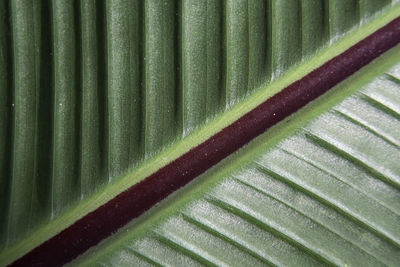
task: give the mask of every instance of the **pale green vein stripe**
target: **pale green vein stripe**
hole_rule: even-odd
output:
[[[139,68],[139,16],[142,12],[139,9],[139,1],[106,1],[107,25],[107,38],[108,74],[107,79],[108,141],[109,181],[123,172],[126,171],[133,159],[138,159],[141,151],[140,144],[141,95],[141,85],[140,87],[141,76]]]
[[[259,240],[251,239],[254,233],[259,234],[261,239],[267,235],[260,229],[256,228],[256,226],[246,222],[238,217],[236,217],[220,208],[207,201],[202,200],[190,206],[182,212],[184,218],[190,222],[191,220],[201,228],[202,227],[210,233],[226,239],[227,241],[236,246],[247,250],[249,254],[253,254],[253,256],[257,257],[269,264],[274,265],[279,265],[279,262],[262,251],[263,250],[256,246],[259,245]],[[251,235],[246,234],[246,230],[251,231]],[[264,240],[263,241],[267,240],[267,236]],[[250,239],[253,242],[249,242]]]
[[[382,80],[381,79],[382,83],[378,83],[380,87],[376,88],[374,87],[369,90],[362,92],[367,98],[379,103],[383,106],[387,107],[390,110],[394,112],[396,117],[399,118],[400,116],[400,108],[397,104],[396,102],[400,99],[398,92],[400,86],[396,83],[392,81],[385,79],[386,80]],[[378,89],[378,88],[384,86],[385,88],[384,92]]]
[[[400,149],[400,140],[395,139],[393,138],[388,134],[387,133],[376,126],[365,120],[356,114],[350,112],[346,110],[340,109],[336,109],[335,111],[346,120],[352,123],[356,124],[360,126],[369,132],[375,135],[389,144],[397,148],[398,149]]]
[[[392,172],[392,171],[382,167],[372,159],[366,157],[358,153],[353,149],[345,144],[341,143],[337,140],[322,134],[308,131],[307,132],[306,136],[312,141],[316,144],[323,147],[348,159],[356,163],[376,175],[376,177],[400,190],[400,178],[397,174]]]
[[[101,126],[102,119],[100,118],[103,114],[98,111],[104,107],[104,103],[100,103],[105,100],[101,98],[102,94],[99,90],[103,88],[99,81],[99,62],[101,62],[98,52],[101,45],[98,36],[99,26],[96,22],[102,14],[97,14],[99,3],[94,0],[81,1],[80,15],[81,19],[81,41],[82,71],[81,75],[82,83],[82,92],[81,99],[82,103],[81,118],[81,160],[80,165],[81,187],[81,198],[88,194],[106,177],[101,171],[101,146],[102,142],[100,133],[105,130]]]
[[[171,141],[175,136],[176,131],[175,110],[175,91],[178,85],[175,79],[176,50],[175,36],[177,29],[175,28],[176,14],[174,1],[164,0],[146,0],[144,6],[144,41],[145,45],[144,58],[144,81],[145,89],[143,103],[143,118],[145,123],[142,134],[145,156],[149,157],[162,147]]]
[[[320,250],[320,249],[310,245],[307,241],[303,240],[296,235],[296,233],[286,231],[285,228],[281,227],[277,224],[275,224],[248,206],[245,206],[244,204],[232,199],[226,199],[215,196],[212,202],[216,206],[226,210],[237,216],[249,221],[278,236],[293,246],[312,256],[330,266],[338,266],[340,265],[336,258],[331,258]]]
[[[226,20],[225,24],[226,32],[226,39],[225,43],[226,49],[226,82],[225,80],[226,88],[225,99],[227,107],[231,106],[242,97],[247,94],[249,72],[248,74],[249,62],[249,44],[248,5],[247,0],[227,0],[225,8]]]
[[[252,256],[258,259],[268,266],[272,266],[277,264],[270,261],[270,260],[263,255],[254,250],[248,246],[237,240],[235,240],[230,237],[225,233],[219,230],[214,227],[210,226],[195,218],[190,216],[183,213],[182,216],[185,221],[191,224],[192,224],[210,234],[220,238],[230,244],[234,246]]]
[[[76,31],[74,5],[73,1],[62,1],[52,0],[53,11],[54,61],[54,80],[53,125],[54,129],[53,136],[52,196],[51,198],[52,206],[52,216],[58,215],[70,203],[80,195],[80,183],[77,160],[79,154],[78,141],[79,126],[78,121],[79,110],[78,109],[79,84],[77,82],[76,69],[77,65],[76,40]]]
[[[390,115],[396,119],[399,119],[400,121],[400,108],[399,110],[394,106],[381,99],[377,99],[362,92],[361,91],[362,97],[366,102],[367,102],[373,106]]]
[[[7,215],[9,203],[9,185],[10,181],[9,176],[10,160],[11,118],[12,79],[13,74],[11,65],[12,55],[11,57],[10,31],[11,31],[9,22],[10,2],[4,1],[0,1],[0,250],[5,246],[7,235]]]
[[[126,248],[132,253],[138,257],[152,265],[162,267],[163,265],[163,264],[148,256],[131,247]]]
[[[382,11],[385,7],[389,7],[391,3],[391,0],[378,0],[380,1],[372,0],[359,0],[359,6],[361,23],[363,23],[370,17],[374,15],[378,12],[382,12]]]
[[[133,246],[129,246],[138,251],[147,257],[150,258],[163,266],[172,266],[170,267],[179,266],[185,267],[188,266],[194,267],[199,266],[205,266],[201,263],[198,260],[182,251],[180,251],[178,247],[172,246],[171,247],[171,243],[166,242],[164,238],[157,235],[155,237],[152,233],[151,238],[150,236],[137,240]]]
[[[212,198],[210,201],[206,198],[188,206],[183,212],[189,216],[197,220],[218,232],[228,237],[240,245],[245,247],[259,256],[265,258],[271,264],[277,266],[285,266],[298,264],[304,266],[311,266],[320,264],[299,249],[282,239],[253,223],[235,215],[229,211],[221,208],[214,204]],[[267,246],[264,244],[271,244]]]
[[[329,25],[328,30],[328,36],[331,43],[338,39],[341,33],[357,25],[360,19],[359,16],[359,7],[358,0],[329,0],[324,2],[329,2],[325,5],[326,11],[325,10],[326,16],[325,21]]]
[[[333,209],[323,204],[317,200],[278,180],[260,170],[250,168],[247,170],[234,175],[235,179],[240,179],[242,183],[251,187],[255,190],[272,197],[278,200],[316,222],[320,225],[328,229],[355,246],[366,252],[382,262],[386,264],[392,264],[400,260],[400,255],[398,255],[398,248],[383,240],[354,222],[349,220],[345,217],[338,213]],[[379,245],[379,250],[375,249]]]
[[[373,260],[379,261],[379,259],[373,254],[373,250],[369,252],[363,245],[362,242],[355,242],[350,238],[347,237],[346,234],[342,233],[330,225],[325,224],[319,217],[314,215],[310,215],[305,211],[301,210],[298,206],[292,204],[284,200],[280,197],[272,194],[271,193],[261,189],[238,178],[233,179],[239,183],[240,183],[254,191],[274,200],[295,211],[306,218],[314,223],[327,232],[332,236],[335,236],[337,240],[342,238],[344,242],[340,245],[344,248],[349,245],[353,246],[359,250],[358,253],[363,254],[365,258],[365,256],[373,258]],[[344,255],[345,251],[340,252],[336,251],[335,252]]]
[[[38,72],[39,57],[38,42],[41,34],[36,32],[40,21],[39,6],[40,2],[34,1],[11,1],[12,19],[13,57],[14,77],[14,92],[12,106],[13,124],[12,161],[10,178],[11,180],[7,234],[7,241],[11,243],[28,233],[30,229],[32,219],[31,214],[35,204],[33,200],[35,193],[36,156],[38,108],[39,85]]]
[[[301,13],[300,2],[297,0],[291,0],[279,1],[269,0],[271,3],[272,25],[271,38],[273,43],[271,44],[272,48],[272,68],[273,72],[272,77],[275,78],[279,77],[287,70],[292,67],[301,60],[302,56],[301,49]],[[296,10],[296,12],[288,12],[288,10]]]
[[[182,87],[180,92],[182,99],[182,113],[179,118],[184,122],[182,126],[185,132],[190,132],[203,123],[210,116],[214,114],[218,109],[220,94],[220,66],[222,38],[220,31],[222,10],[220,2],[211,0],[205,1],[200,1],[193,0],[189,1],[182,1],[181,36],[181,48],[182,60],[181,71]]]
[[[39,153],[40,147],[38,147],[39,140],[40,120],[39,114],[40,96],[40,92],[41,82],[40,84],[41,68],[40,70],[42,57],[41,44],[42,35],[41,28],[41,5],[42,5],[41,1],[35,0],[32,4],[34,44],[34,61],[35,83],[34,85],[35,89],[35,118],[34,143],[34,163],[33,184],[32,192],[31,197],[31,209],[29,215],[29,223],[28,228],[33,228],[37,225],[37,221],[43,219],[44,210],[45,208],[39,201],[40,186],[42,185],[39,180],[38,174],[39,162]]]
[[[340,105],[334,109],[346,116],[355,123],[361,125],[369,131],[373,132],[377,135],[380,136],[388,142],[395,146],[400,147],[400,132],[395,130],[400,127],[400,121],[394,118],[385,112],[366,101],[358,94],[357,97],[351,98]],[[394,126],[394,129],[391,127]]]
[[[385,203],[393,209],[399,211],[400,209],[400,196],[397,189],[361,168],[356,164],[352,163],[347,159],[329,150],[317,145],[311,141],[301,132],[301,133],[289,138],[279,145],[282,148],[295,154],[305,158],[324,169],[338,176],[342,180],[346,181],[351,184],[368,192]]]
[[[249,209],[250,212],[269,223],[272,227],[289,235],[294,239],[303,244],[303,246],[314,251],[315,255],[320,254],[324,255],[329,258],[350,263],[361,262],[354,254],[361,255],[365,262],[373,262],[377,263],[377,259],[370,254],[344,239],[339,235],[316,220],[300,211],[297,211],[278,199],[266,195],[258,190],[248,186],[236,180],[232,180],[224,183],[220,190],[217,190],[216,198],[225,200],[227,202],[235,203],[245,209]]]
[[[248,23],[249,45],[248,47],[249,51],[248,74],[248,90],[252,91],[254,89],[258,86],[262,84],[265,80],[269,78],[270,74],[267,68],[267,51],[268,47],[267,42],[267,2],[264,0],[248,0]]]
[[[400,157],[400,150],[368,131],[367,131],[362,127],[346,120],[335,112],[331,111],[324,114],[318,119],[311,123],[308,131],[313,133],[334,146],[339,148],[369,164],[379,171],[382,172],[396,183],[400,183],[400,177],[398,174],[399,168],[397,158]],[[396,127],[394,124],[392,127]]]
[[[205,120],[207,111],[205,103],[207,96],[207,67],[209,59],[207,53],[207,28],[207,10],[207,1],[195,1],[182,1],[182,10],[181,27],[182,31],[181,40],[182,68],[181,72],[182,78],[182,112],[183,128],[188,130],[193,129],[198,125]]]
[[[158,228],[157,232],[162,233],[162,235],[177,242],[186,247],[194,252],[199,253],[204,257],[215,262],[220,266],[242,265],[247,264],[251,266],[258,266],[263,264],[257,259],[222,239],[207,232],[195,225],[186,221],[181,214],[171,218]]]
[[[318,49],[324,45],[329,39],[327,35],[328,28],[329,24],[326,23],[325,18],[324,0],[300,0],[301,10],[301,43],[303,59],[308,57],[314,53]]]
[[[391,71],[389,71],[389,72],[384,75],[386,75],[388,80],[392,81],[400,86],[400,72],[395,70]]]
[[[173,249],[178,251],[184,255],[188,257],[192,258],[198,261],[206,266],[226,266],[226,265],[211,257],[199,249],[190,245],[191,244],[186,244],[175,240],[169,237],[164,236],[159,233],[157,233],[157,239],[165,245],[168,246]]]
[[[284,152],[298,159],[303,161],[321,171],[327,174],[335,179],[341,183],[349,187],[353,190],[358,192],[368,198],[378,203],[382,206],[382,208],[389,210],[395,214],[399,216],[399,212],[394,209],[392,209],[390,205],[388,205],[384,202],[379,199],[379,194],[377,197],[377,194],[372,190],[367,190],[370,189],[364,186],[360,186],[357,184],[352,183],[352,181],[348,181],[331,171],[327,169],[317,162],[297,152],[285,149],[286,148],[281,148]]]
[[[309,184],[309,181],[304,181],[297,176],[287,173],[287,171],[277,166],[266,166],[261,164],[260,167],[268,174],[281,181],[298,189],[304,193],[331,207],[344,215],[357,222],[378,235],[392,243],[398,247],[400,246],[395,228],[396,228],[393,224],[394,222],[390,220],[380,222],[376,214],[372,217],[370,212],[366,212],[367,207],[364,205],[364,212],[359,212],[357,208],[353,207],[355,203],[349,203],[349,196],[345,199],[338,199],[333,196],[331,188],[323,188],[320,186]],[[389,216],[393,218],[399,217],[394,214],[386,212],[385,216]],[[374,207],[374,211],[381,213],[383,212]],[[308,180],[311,178],[307,176]],[[361,200],[355,199],[359,201]]]
[[[222,1],[207,0],[207,17],[206,21],[207,27],[206,41],[207,51],[207,85],[206,108],[207,115],[206,119],[210,119],[219,111],[225,109],[221,105],[221,101],[223,93],[222,79],[223,65],[223,54],[222,50],[223,42],[222,30],[223,10],[223,6]]]

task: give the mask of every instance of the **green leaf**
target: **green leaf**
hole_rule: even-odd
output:
[[[319,0],[299,1],[176,1],[140,0],[124,1],[98,1],[14,0],[0,2],[0,263],[12,261],[53,236],[87,214],[204,141],[270,97],[383,26],[400,14],[400,7],[396,1],[355,0],[327,1]]]
[[[189,185],[122,229],[115,235],[71,263],[86,266],[122,266],[126,265],[145,266],[196,266],[200,265],[219,266],[263,266],[267,265],[292,266],[336,265],[341,266],[396,266],[400,260],[400,81],[399,46],[324,96],[259,137],[238,153],[207,172]]]

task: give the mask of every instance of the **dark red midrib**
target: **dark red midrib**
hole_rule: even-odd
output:
[[[281,91],[252,110],[230,125],[199,145],[137,184],[131,187],[108,202],[82,218],[58,234],[37,247],[13,263],[13,266],[39,265],[52,266],[67,263],[112,234],[131,220],[137,217],[176,190],[183,186],[262,133],[342,81],[383,53],[393,47],[400,42],[400,17],[399,17],[344,52]]]

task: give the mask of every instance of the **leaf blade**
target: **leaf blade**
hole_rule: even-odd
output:
[[[170,198],[164,205],[149,212],[146,217],[138,220],[107,241],[97,249],[82,256],[76,263],[112,263],[110,254],[118,258],[118,251],[128,244],[130,248],[139,249],[143,240],[167,239],[192,253],[188,254],[173,246],[168,247],[195,259],[207,257],[229,248],[231,243],[245,253],[245,259],[251,259],[253,254],[260,254],[269,262],[287,265],[290,259],[273,256],[290,251],[290,246],[294,247],[296,252],[290,256],[310,257],[318,265],[322,262],[335,265],[353,265],[366,264],[395,266],[399,259],[398,224],[400,208],[400,189],[377,177],[367,169],[327,146],[322,146],[308,138],[309,133],[326,131],[326,116],[338,116],[333,127],[341,129],[341,123],[349,123],[348,119],[337,115],[334,111],[347,106],[355,100],[361,101],[365,92],[375,87],[385,92],[381,79],[386,79],[384,74],[362,88],[362,91],[354,91],[348,98],[316,117],[299,130],[292,130],[292,135],[271,146],[261,141],[247,149],[250,159],[240,161],[241,155],[237,156],[236,167],[230,167],[233,163],[224,164],[202,177],[204,184],[198,183]],[[351,122],[354,130],[342,133],[347,136],[362,133],[368,135],[372,134],[369,130]],[[270,235],[286,245],[269,246],[265,250],[266,242],[260,237]],[[239,236],[241,224],[250,225],[249,229],[259,229],[260,234],[256,235],[246,232]],[[396,146],[390,155],[396,159],[400,154],[400,149]],[[362,147],[379,147],[382,143],[372,141]],[[218,239],[219,248],[211,247],[209,241]],[[154,257],[153,251],[141,251],[148,257]],[[380,158],[387,156],[377,153],[370,156]],[[329,97],[335,98],[341,91],[337,91]],[[375,119],[376,127],[384,122]],[[381,189],[374,196],[365,192],[374,192]],[[224,255],[210,261],[223,260]],[[259,139],[267,140],[271,134]],[[359,109],[360,115],[368,116]],[[384,207],[382,203],[388,204],[391,208]],[[190,229],[185,235],[185,226]],[[397,129],[395,123],[390,130]],[[353,148],[360,147],[354,142]],[[208,239],[209,233],[215,237]],[[386,112],[382,116],[391,116]],[[336,141],[329,140],[330,145]],[[363,77],[356,77],[353,81]],[[345,84],[341,88],[348,88]],[[337,166],[343,166],[343,170]]]

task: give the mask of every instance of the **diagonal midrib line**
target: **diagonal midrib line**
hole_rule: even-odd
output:
[[[140,182],[132,186],[103,205],[80,219],[56,235],[23,256],[11,265],[17,266],[37,264],[52,265],[60,265],[68,262],[109,236],[130,221],[137,217],[173,192],[191,181],[277,123],[281,121],[324,93],[400,42],[400,19],[399,17],[339,55],[335,57],[305,76],[301,79],[293,83],[202,143],[160,169]]]

